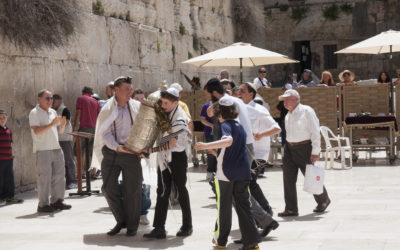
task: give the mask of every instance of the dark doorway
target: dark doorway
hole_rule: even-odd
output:
[[[294,50],[294,59],[300,61],[300,63],[296,64],[295,65],[295,69],[298,75],[298,80],[300,80],[300,77],[304,69],[311,69],[312,58],[311,56],[310,41],[295,41],[293,42]]]

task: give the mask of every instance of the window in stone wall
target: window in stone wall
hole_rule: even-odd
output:
[[[333,52],[337,51],[337,45],[324,45],[324,69],[336,69],[337,67],[337,55]]]

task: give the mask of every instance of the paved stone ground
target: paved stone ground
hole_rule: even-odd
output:
[[[326,213],[316,214],[311,211],[316,205],[311,195],[302,191],[303,176],[298,177],[299,217],[288,219],[277,218],[281,226],[260,243],[260,249],[303,249],[307,250],[322,249],[360,249],[364,250],[373,249],[400,250],[400,167],[388,165],[385,159],[373,161],[361,161],[352,170],[330,170],[326,172],[326,186],[332,202]],[[196,168],[191,167],[189,171],[189,189],[193,214],[194,232],[192,236],[183,239],[175,237],[181,223],[181,213],[178,206],[169,211],[166,227],[168,231],[168,239],[151,241],[142,239],[142,234],[151,230],[151,226],[140,226],[137,237],[125,237],[124,232],[111,238],[105,234],[115,223],[102,194],[89,197],[67,197],[65,201],[74,207],[70,210],[47,215],[36,213],[37,200],[35,191],[17,195],[26,200],[23,204],[0,207],[0,249],[111,249],[163,249],[167,248],[182,249],[213,249],[211,242],[216,212],[216,206],[209,186],[205,181],[205,167]],[[284,208],[282,178],[282,171],[278,166],[266,172],[266,177],[258,181],[271,203],[276,214]],[[240,236],[236,215],[233,211],[233,226],[227,249],[235,249],[239,247],[232,242]],[[92,183],[95,190],[100,187],[101,181],[97,180]],[[148,217],[152,220],[154,212],[154,201]],[[152,187],[152,200],[155,200],[155,188]]]

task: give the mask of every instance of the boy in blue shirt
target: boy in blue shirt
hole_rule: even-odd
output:
[[[213,242],[217,248],[225,248],[231,228],[232,212],[232,202],[235,203],[236,212],[238,216],[240,230],[242,235],[243,249],[259,249],[258,244],[260,236],[256,227],[252,212],[250,206],[248,186],[251,179],[250,168],[246,148],[246,134],[242,126],[234,119],[238,116],[238,112],[233,102],[229,99],[223,98],[213,105],[214,114],[218,119],[221,125],[222,136],[220,140],[208,143],[197,142],[194,149],[199,150],[220,149],[217,160],[217,169],[215,183],[217,195],[217,200],[218,216],[216,224],[216,229],[214,233]]]

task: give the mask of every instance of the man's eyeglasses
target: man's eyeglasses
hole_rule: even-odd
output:
[[[343,74],[343,77],[347,77],[351,75],[348,74]]]
[[[259,71],[259,73],[266,73],[266,71]]]
[[[53,97],[45,97],[45,100],[49,101],[53,100]]]

